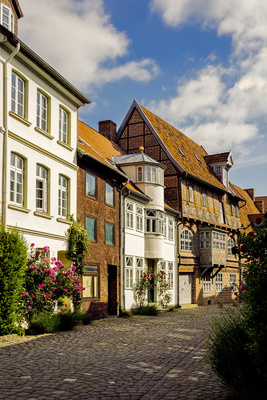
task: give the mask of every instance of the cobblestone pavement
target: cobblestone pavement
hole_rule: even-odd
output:
[[[144,399],[223,400],[226,392],[216,377],[205,364],[203,357],[208,327],[213,316],[219,314],[219,309],[211,306],[188,309],[181,309],[176,312],[163,312],[157,317],[110,318],[87,326],[80,326],[71,331],[42,336],[34,340],[0,344],[0,399],[32,400],[77,399]]]

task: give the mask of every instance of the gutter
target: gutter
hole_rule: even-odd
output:
[[[4,127],[3,148],[3,154],[2,177],[2,223],[5,230],[7,225],[6,219],[7,209],[7,161],[8,139],[8,78],[7,67],[10,62],[16,55],[20,50],[20,42],[18,41],[15,49],[10,55],[4,63],[4,73],[3,80],[4,78],[3,107],[3,123]]]
[[[125,201],[126,197],[130,194],[129,190],[124,186],[121,192],[122,201],[121,202],[121,275],[120,279],[121,285],[121,309],[125,310],[125,242],[126,242],[125,238],[126,234],[125,229]],[[129,180],[129,178],[127,182],[128,184]]]

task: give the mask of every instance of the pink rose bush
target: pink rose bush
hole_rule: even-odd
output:
[[[25,278],[25,285],[21,294],[22,301],[21,308],[22,313],[27,320],[31,320],[33,316],[43,311],[53,311],[56,306],[60,307],[64,304],[63,299],[67,297],[72,299],[74,304],[75,309],[79,309],[80,305],[82,302],[82,292],[84,289],[81,283],[81,277],[75,273],[76,267],[73,262],[71,267],[67,267],[60,261],[53,257],[49,262],[49,247],[45,246],[42,250],[36,250],[32,242],[26,269]]]

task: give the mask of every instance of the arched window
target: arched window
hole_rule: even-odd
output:
[[[233,239],[231,238],[229,238],[228,241],[228,255],[231,255],[229,256],[233,255],[232,248],[233,248],[235,244]]]
[[[193,236],[192,232],[188,229],[186,228],[181,232],[180,239],[180,244],[181,250],[186,251],[193,251]]]
[[[202,204],[205,208],[207,205],[207,195],[205,190],[203,190],[202,193]]]
[[[188,185],[188,190],[189,202],[193,202],[194,198],[193,197],[193,187],[192,185]]]

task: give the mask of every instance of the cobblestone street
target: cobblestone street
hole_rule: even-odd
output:
[[[80,326],[71,331],[48,335],[32,340],[10,343],[0,344],[0,399],[16,400],[67,399],[176,399],[223,400],[227,391],[221,387],[220,382],[205,364],[203,357],[208,327],[213,316],[218,315],[219,311],[218,307],[200,307],[196,308],[182,309],[176,312],[163,312],[157,317],[110,318],[87,326]]]

